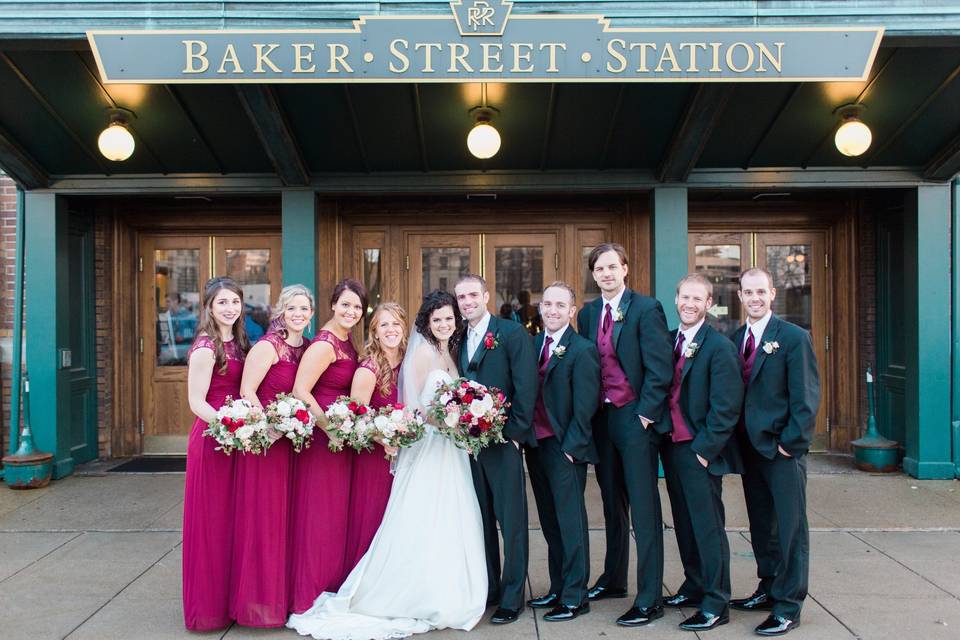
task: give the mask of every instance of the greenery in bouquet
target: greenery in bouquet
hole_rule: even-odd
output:
[[[401,449],[410,446],[421,439],[425,431],[425,418],[419,411],[406,410],[403,404],[397,403],[393,405],[387,405],[377,410],[373,420],[373,424],[377,439],[383,446]],[[391,457],[388,453],[387,458]]]
[[[489,388],[475,381],[459,378],[450,383],[439,385],[428,408],[429,415],[434,421],[440,433],[452,439],[456,445],[476,457],[482,449],[492,444],[505,442],[502,431],[507,419],[507,410],[510,406],[502,392],[494,387]]]
[[[294,451],[298,453],[311,445],[313,432],[316,421],[315,417],[310,413],[308,405],[289,394],[282,393],[277,395],[274,401],[268,404],[265,409],[266,419],[271,428],[282,438],[286,438],[290,441]]]
[[[348,447],[352,448],[359,452],[364,449],[369,450],[373,449],[375,431],[373,426],[374,410],[350,397],[340,396],[324,411],[327,422],[326,431],[330,439],[329,445],[330,451],[339,452]]]
[[[216,415],[215,419],[209,423],[203,435],[214,439],[218,445],[216,449],[228,455],[234,452],[261,454],[266,452],[272,441],[269,435],[269,426],[263,412],[244,399],[234,399],[228,396]]]

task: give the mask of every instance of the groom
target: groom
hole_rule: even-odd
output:
[[[528,523],[524,473],[520,445],[537,446],[532,423],[536,398],[538,374],[531,339],[521,324],[495,317],[488,312],[489,294],[485,280],[473,274],[462,277],[454,288],[460,311],[468,324],[465,340],[461,345],[458,364],[461,376],[500,389],[511,404],[508,420],[503,430],[507,442],[490,446],[482,450],[476,460],[471,460],[474,483],[483,520],[488,572],[488,602],[500,602],[491,619],[492,624],[504,624],[516,621],[522,608],[528,559]],[[497,524],[502,532],[504,557],[502,577]]]

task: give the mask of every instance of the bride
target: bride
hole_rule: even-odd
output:
[[[395,478],[384,518],[368,550],[337,593],[321,593],[307,612],[291,615],[286,625],[302,635],[334,640],[384,640],[445,628],[471,630],[485,611],[487,580],[482,524],[467,455],[429,425],[423,438],[399,455]],[[453,355],[460,337],[460,315],[454,297],[445,291],[434,291],[426,297],[417,315],[408,350],[400,372],[400,394],[408,409],[424,409],[431,399],[438,384],[449,382],[458,375]]]

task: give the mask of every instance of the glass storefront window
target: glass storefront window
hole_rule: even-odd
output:
[[[766,260],[767,268],[773,276],[777,293],[772,305],[773,312],[782,318],[808,330],[812,330],[812,284],[811,245],[791,244],[789,245],[766,245]]]
[[[713,306],[709,309],[707,318],[713,327],[725,334],[735,329],[740,324],[741,306],[737,292],[739,288],[739,275],[743,268],[743,262],[741,254],[741,246],[737,244],[709,244],[707,245],[695,245],[695,271],[710,279],[713,284]]]
[[[543,328],[538,305],[542,298],[544,275],[544,251],[542,246],[511,246],[495,248],[495,276],[496,290],[492,300],[494,308],[501,317],[514,320],[523,324],[532,335],[540,332]]]
[[[424,295],[436,289],[452,292],[453,288],[460,278],[470,273],[470,247],[431,247],[422,249],[421,253],[422,269],[422,290]]]
[[[584,246],[581,250],[582,274],[583,300],[580,307],[601,296],[601,292],[593,277],[592,273],[589,267],[589,256],[594,247],[592,246]]]
[[[382,295],[382,283],[381,250],[377,248],[367,248],[362,250],[362,271],[363,283],[368,292],[368,306],[364,319],[364,335],[367,335],[367,331],[374,310],[381,301]]]
[[[226,249],[226,276],[235,280],[243,289],[246,320],[245,327],[251,342],[259,339],[268,329],[271,310],[270,259],[271,261],[270,249],[244,249]]]

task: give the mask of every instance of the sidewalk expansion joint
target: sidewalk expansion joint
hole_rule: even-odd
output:
[[[951,592],[907,565],[895,557],[854,533],[850,533],[851,536],[865,544],[896,563],[908,571],[919,577],[939,590],[956,600],[960,600],[960,596]]]

